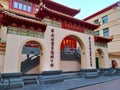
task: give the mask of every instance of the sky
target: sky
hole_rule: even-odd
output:
[[[117,2],[118,1],[120,0],[52,0],[54,1],[69,7],[72,8],[76,9],[80,9],[80,13],[75,16],[76,17],[74,18],[83,19],[95,13],[96,12],[97,12],[105,8],[106,7],[111,5]]]

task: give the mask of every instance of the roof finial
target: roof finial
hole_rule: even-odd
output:
[[[42,1],[44,0],[40,0],[40,3],[44,2]]]
[[[1,12],[4,8],[2,4],[0,2],[0,10]]]
[[[41,0],[40,1],[39,5],[42,6],[43,5],[43,1]]]

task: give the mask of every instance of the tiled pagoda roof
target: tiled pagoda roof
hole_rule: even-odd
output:
[[[94,38],[95,42],[101,42],[105,43],[103,42],[107,43],[113,40],[111,39],[113,38],[109,38],[100,36],[95,35]]]
[[[78,19],[74,18],[71,16],[64,14],[60,12],[58,12],[54,10],[52,10],[44,6],[43,7],[42,6],[36,14],[36,16],[42,19],[45,17],[49,16],[51,18],[55,18],[59,20],[61,19],[62,21],[66,21],[71,23],[75,23],[76,25],[80,25],[91,30],[94,30],[98,28],[100,26],[92,24],[91,24]]]
[[[48,8],[53,10],[58,11],[62,13],[64,13],[71,16],[74,16],[80,12],[81,11],[76,9],[70,8],[61,4],[55,2],[51,0],[25,0],[32,3],[37,4],[39,5],[40,3],[40,5],[43,4]]]
[[[40,28],[42,31],[43,33],[46,29],[46,27],[47,25],[43,23],[39,20],[24,16],[24,15],[17,14],[9,11],[7,10],[3,10],[1,11],[0,12],[0,21],[1,25],[5,26],[9,26],[15,23],[18,27],[22,26],[23,25],[27,27],[34,27],[35,31],[36,30]]]

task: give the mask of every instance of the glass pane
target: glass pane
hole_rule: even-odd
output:
[[[108,16],[104,16],[102,19],[103,24],[108,22]]]
[[[14,8],[18,8],[18,2],[14,2]]]
[[[28,10],[26,11],[31,12],[31,6],[28,6]]]
[[[109,37],[109,28],[105,28],[107,29],[103,29],[103,34],[105,37]]]
[[[19,9],[22,10],[22,3],[19,3]]]
[[[27,11],[27,5],[23,5],[23,10],[26,11]]]
[[[95,31],[94,34],[95,35],[99,35],[99,31]]]
[[[98,19],[94,21],[95,24],[99,24],[99,20]]]

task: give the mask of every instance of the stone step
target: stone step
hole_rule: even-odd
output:
[[[38,84],[39,84],[38,77],[36,76],[27,76],[23,77],[24,86],[25,85]]]
[[[79,72],[74,72],[76,73],[63,73],[62,76],[64,79],[71,79],[78,78],[82,78]]]
[[[53,83],[62,82],[63,80],[62,75],[49,75],[47,76],[46,74],[45,76],[41,76],[39,77],[41,81],[42,80],[45,84],[49,83]]]
[[[23,88],[24,86],[24,84],[22,78],[5,78],[3,82],[1,84],[0,82],[0,87],[1,89],[0,90],[6,90],[4,89],[8,90],[8,88],[11,89],[19,88]]]
[[[23,85],[22,73],[3,73],[5,74],[1,74],[1,85],[0,83],[2,89],[3,88],[10,88],[8,89],[17,88],[23,88],[24,84]]]

